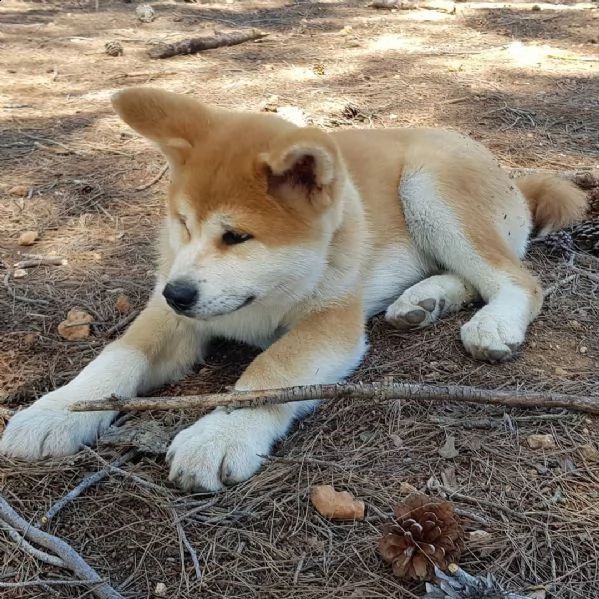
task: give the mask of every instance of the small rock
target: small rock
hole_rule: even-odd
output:
[[[28,273],[26,269],[15,269],[12,276],[16,279],[27,277]]]
[[[67,319],[61,322],[58,326],[58,332],[61,337],[70,341],[74,341],[84,339],[90,337],[90,324],[93,320],[93,317],[85,311],[74,308],[69,311],[67,315]]]
[[[159,597],[165,597],[167,592],[167,587],[165,583],[160,582],[158,583],[157,583],[154,590],[154,594]]]
[[[489,540],[492,535],[488,532],[483,530],[477,530],[469,532],[469,540],[473,542],[481,542]]]
[[[117,298],[115,302],[115,307],[118,312],[122,314],[128,313],[131,309],[131,305],[129,299],[126,295],[120,294]]]
[[[139,4],[136,8],[136,13],[137,17],[140,21],[144,23],[148,23],[152,22],[155,18],[155,12],[153,8],[148,4]]]
[[[441,457],[445,459],[451,459],[457,457],[459,453],[455,446],[455,437],[451,436],[448,436],[444,445],[438,449],[438,452]]]
[[[7,191],[9,195],[22,197],[27,195],[29,191],[29,187],[24,185],[16,185],[18,186],[14,186]]]
[[[27,345],[33,345],[37,340],[37,335],[34,333],[27,333],[23,338],[23,342]]]
[[[32,245],[37,241],[39,237],[39,231],[29,230],[31,231],[25,231],[21,233],[18,240],[18,244],[22,246],[28,246]]]
[[[315,509],[323,516],[330,519],[345,520],[364,520],[365,508],[364,502],[355,499],[352,494],[346,491],[339,492],[329,485],[320,485],[313,488],[310,497],[312,503]]]
[[[265,101],[261,104],[260,110],[266,112],[277,112],[279,104],[279,97],[276,95],[272,95]]]
[[[303,127],[307,126],[307,119],[305,113],[300,109],[296,107],[290,106],[281,106],[276,111],[277,115],[291,123],[299,127]]]
[[[591,462],[599,462],[599,452],[593,444],[589,443],[579,447],[579,451],[583,458]]]
[[[561,367],[557,366],[554,369],[554,373],[559,376],[563,376],[567,375],[567,371]]]
[[[586,354],[588,350],[589,349],[585,346],[581,346],[579,349],[580,353],[582,354]]]
[[[416,493],[418,493],[418,489],[411,484],[407,482],[404,481],[400,483],[399,490],[399,494],[401,495],[405,495],[407,496]]]
[[[548,434],[532,434],[527,439],[527,443],[531,449],[549,449],[555,447],[555,441],[552,435]]]

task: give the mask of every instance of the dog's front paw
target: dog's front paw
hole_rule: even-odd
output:
[[[116,412],[97,412],[81,413],[69,412],[67,406],[77,400],[86,398],[81,393],[74,394],[67,386],[45,396],[29,407],[15,414],[9,422],[0,441],[0,453],[10,456],[32,461],[50,457],[58,457],[76,453],[82,445],[95,443],[97,438],[110,424]]]
[[[241,409],[228,413],[222,410],[217,410],[204,417],[190,427],[180,432],[173,441],[167,454],[167,460],[170,464],[170,479],[185,490],[195,490],[216,491],[224,487],[250,478],[262,465],[262,456],[268,454],[273,444],[283,433],[280,420],[275,413],[267,409]]]
[[[485,313],[484,307],[469,321],[462,326],[461,333],[462,342],[466,349],[474,358],[494,363],[507,361],[512,358],[513,352],[524,340],[524,331],[514,323],[507,319],[498,318],[493,315]]]

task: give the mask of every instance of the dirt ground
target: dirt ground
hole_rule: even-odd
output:
[[[110,93],[125,86],[147,84],[186,93],[227,108],[257,110],[267,104],[300,108],[310,123],[329,129],[355,127],[440,126],[460,130],[487,144],[506,167],[575,170],[599,167],[599,4],[457,3],[455,11],[417,7],[406,10],[375,10],[362,1],[303,1],[155,2],[155,21],[141,24],[133,1],[6,1],[0,3],[0,275],[0,407],[17,408],[70,379],[142,309],[152,285],[153,243],[168,175],[152,183],[164,164],[158,153],[119,122],[108,104]],[[484,540],[469,541],[461,565],[475,575],[491,571],[506,588],[522,592],[539,584],[550,598],[588,599],[599,595],[599,465],[579,449],[598,440],[599,420],[585,415],[545,410],[507,410],[449,404],[426,406],[409,401],[391,405],[372,401],[334,408],[325,406],[297,426],[254,479],[213,497],[185,496],[169,484],[163,456],[142,453],[58,513],[46,529],[67,541],[127,598],[153,597],[163,582],[166,597],[302,597],[422,597],[424,586],[398,581],[377,554],[376,544],[403,482],[434,494],[437,482],[461,494],[456,503],[467,515],[465,529],[490,532]],[[551,291],[525,345],[511,364],[478,364],[463,353],[458,331],[472,311],[457,314],[420,333],[400,334],[376,318],[370,328],[371,350],[352,380],[375,381],[392,374],[397,381],[451,383],[599,396],[599,259],[579,254],[567,258],[535,243],[527,260]],[[24,516],[34,521],[84,477],[125,452],[124,448],[103,447],[70,458],[28,465],[0,457],[0,487],[5,498]],[[264,40],[160,61],[146,56],[147,44],[184,38],[200,33],[251,27],[270,33]],[[222,391],[235,380],[255,351],[223,343],[194,375],[162,393]],[[366,501],[369,516],[361,523],[331,523],[314,512],[307,497],[314,484],[331,484]],[[0,584],[72,577],[21,552],[8,535],[0,530]],[[56,327],[76,305],[93,315],[92,337],[76,343],[63,340]],[[87,586],[35,586],[0,590],[4,597],[90,597]],[[27,269],[25,277],[15,278],[12,266],[28,254],[65,257],[67,264]],[[139,415],[127,424],[154,423],[171,429],[191,420],[191,416],[173,413]],[[557,442],[553,449],[531,450],[525,440],[530,433],[551,433]],[[449,436],[455,437],[458,457],[443,459],[437,451]],[[39,240],[30,248],[17,245],[20,233],[39,230]],[[125,54],[111,58],[103,51],[106,41],[120,41]],[[128,296],[132,311],[123,315],[115,305],[119,294]],[[196,572],[184,539],[196,549],[201,576]]]

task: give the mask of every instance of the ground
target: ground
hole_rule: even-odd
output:
[[[362,1],[241,1],[222,3],[156,2],[154,22],[139,23],[133,1],[3,1],[0,7],[0,166],[1,266],[0,323],[0,409],[14,409],[72,378],[143,306],[152,284],[153,241],[168,175],[152,183],[164,164],[159,154],[116,119],[107,100],[115,89],[144,83],[191,94],[224,107],[247,110],[289,105],[302,110],[309,121],[328,130],[350,127],[441,126],[460,130],[487,144],[506,167],[560,171],[596,168],[599,164],[599,11],[596,4],[490,3],[426,4],[404,10],[375,10]],[[212,498],[186,497],[168,483],[163,456],[143,453],[122,467],[157,486],[115,471],[60,512],[46,528],[67,541],[127,598],[151,597],[162,582],[168,597],[421,597],[423,585],[398,581],[375,550],[382,526],[406,483],[435,495],[438,482],[456,492],[467,530],[484,529],[490,537],[468,543],[461,564],[472,573],[492,572],[505,587],[522,592],[533,584],[546,587],[548,597],[586,599],[599,594],[599,465],[579,448],[598,441],[599,421],[593,416],[552,410],[370,401],[323,408],[297,426],[255,478]],[[549,290],[545,306],[514,362],[499,366],[474,362],[461,348],[458,330],[472,310],[448,318],[422,333],[399,334],[377,317],[370,326],[371,352],[352,379],[369,383],[392,374],[397,381],[446,383],[599,396],[598,261],[590,256],[550,254],[543,244],[534,244],[527,260]],[[87,475],[126,451],[105,446],[67,459],[28,465],[0,457],[0,489],[13,506],[32,522]],[[264,40],[161,61],[146,56],[147,44],[184,38],[200,33],[251,27],[268,32]],[[250,360],[254,350],[223,343],[194,375],[161,393],[224,391]],[[323,483],[350,491],[367,503],[368,516],[363,523],[331,523],[315,513],[308,500],[311,486]],[[0,532],[0,583],[70,577],[21,552],[9,537]],[[91,338],[78,342],[62,340],[56,328],[73,306],[93,315]],[[25,587],[4,591],[6,597],[90,597],[86,586]],[[28,254],[64,257],[67,264],[29,269],[23,278],[13,277],[12,266]],[[126,424],[145,422],[172,428],[192,419],[176,412],[138,415]],[[533,451],[525,441],[530,433],[552,434],[556,447]],[[437,449],[454,436],[459,455],[442,459]],[[31,248],[17,245],[20,233],[39,230],[39,239]],[[181,535],[194,546],[203,573],[199,579]],[[120,41],[125,54],[111,58],[103,51],[108,41]],[[131,313],[119,313],[115,302],[120,293],[129,297]]]

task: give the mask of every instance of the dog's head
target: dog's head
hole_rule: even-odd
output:
[[[341,190],[346,174],[335,143],[327,134],[317,129],[299,128],[273,115],[235,113],[207,107],[189,97],[149,88],[130,88],[117,93],[111,100],[120,117],[135,130],[157,144],[168,160],[171,174],[167,211],[167,237],[164,273],[166,280],[162,293],[175,311],[191,317],[206,319],[233,312],[255,302],[265,305],[293,305],[313,292],[327,265],[327,248],[341,219]]]

